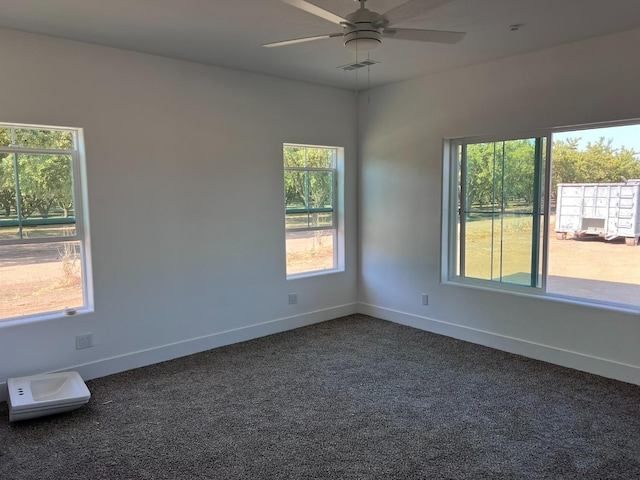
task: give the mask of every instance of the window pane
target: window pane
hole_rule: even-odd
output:
[[[51,236],[62,236],[75,235],[74,200],[71,160],[71,155],[40,155],[18,154],[18,160],[20,195],[20,215],[23,222],[23,235],[28,238],[37,238]]]
[[[308,202],[310,209],[319,209],[317,208],[329,209],[333,209],[333,172],[319,172],[313,171],[309,173],[309,186],[308,190],[309,194],[309,202]]]
[[[75,223],[63,224],[58,222],[67,221],[67,219],[32,219],[31,221],[37,222],[36,226],[27,224],[22,226],[23,238],[50,238],[50,239],[62,237],[74,237],[76,234],[76,227]],[[48,222],[46,221],[57,222],[50,224],[41,224],[41,222]]]
[[[540,184],[540,172],[536,170],[536,164],[542,165],[538,159],[543,155],[542,142],[531,139],[471,144],[466,146],[465,209],[460,220],[463,224],[464,237],[461,242],[464,276],[474,278],[526,285],[536,286],[539,270],[538,251],[540,226],[539,219],[539,190],[534,187]]]
[[[311,168],[333,168],[333,149],[313,148],[307,148],[307,166]]]
[[[287,275],[289,275],[335,269],[336,267],[334,252],[334,242],[335,230],[320,230],[322,231],[286,232],[286,267]]]
[[[330,227],[334,226],[334,217],[332,212],[324,212],[320,213],[314,213],[310,214],[310,226],[319,228],[324,227]]]
[[[12,142],[11,141],[11,130],[8,128],[1,128],[0,126],[0,146],[4,147],[8,147]]]
[[[337,148],[288,146],[284,145],[285,216],[286,236],[287,275],[337,269],[334,247],[336,233],[336,218],[334,212],[334,189]],[[306,231],[291,231],[305,229]]]
[[[640,248],[634,245],[640,237],[640,182],[632,179],[640,179],[640,125],[621,126],[565,132],[553,135],[552,176],[552,211],[549,244],[547,291],[552,293],[598,300],[639,305],[640,300]]]
[[[287,210],[294,209],[301,209],[306,211],[307,207],[308,189],[308,173],[304,171],[284,171],[285,193],[285,204]]]
[[[284,167],[305,167],[305,148],[299,147],[290,147],[284,146]]]
[[[28,129],[21,129],[15,128],[15,143],[21,147],[26,148],[35,148],[52,149],[69,150],[74,147],[74,143],[73,132],[67,131]]]
[[[464,269],[462,274],[467,277],[490,280],[494,278],[492,272],[492,265],[494,230],[493,226],[495,217],[491,214],[481,213],[468,213],[464,219],[465,229],[465,237],[459,240],[464,249]]]
[[[293,229],[308,228],[310,225],[310,217],[308,213],[302,213],[298,214],[287,214],[285,218],[286,222],[286,229]]]
[[[501,241],[502,249],[501,256],[500,273],[499,278],[504,282],[522,285],[531,286],[532,282],[531,274],[533,247],[532,241],[533,221],[533,216],[529,214],[524,215],[502,215],[502,237]],[[537,285],[537,281],[534,281],[533,286]],[[538,273],[537,267],[535,272]]]
[[[69,242],[23,245],[12,245],[0,246],[0,321],[8,318],[38,313],[77,308],[83,307],[83,287],[80,242]]]
[[[0,239],[15,238],[19,236],[16,203],[15,176],[13,158],[13,154],[0,154]]]
[[[284,146],[284,167],[312,168],[335,168],[335,149],[331,148],[311,148],[292,146]]]

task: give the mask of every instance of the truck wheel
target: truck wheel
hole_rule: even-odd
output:
[[[566,240],[567,236],[566,232],[556,232],[556,239],[559,240]]]
[[[637,246],[638,244],[639,237],[625,237],[625,242],[627,246]]]

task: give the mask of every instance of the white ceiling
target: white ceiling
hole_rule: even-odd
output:
[[[371,58],[382,63],[371,67],[369,78],[365,69],[347,72],[336,67],[355,61],[355,54],[345,49],[339,37],[271,49],[260,47],[263,43],[340,31],[341,27],[277,0],[0,0],[0,27],[32,32],[259,73],[350,89],[364,89],[423,75],[570,42],[640,27],[640,0],[454,0],[424,16],[394,26],[409,28],[441,29],[467,32],[465,38],[455,46],[386,39],[381,47],[371,54]],[[359,4],[353,0],[310,0],[323,8],[343,16],[357,9]],[[382,14],[406,0],[367,0],[367,7]],[[509,29],[511,24],[523,24],[517,32]]]

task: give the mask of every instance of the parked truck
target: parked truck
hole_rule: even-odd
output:
[[[632,179],[622,183],[586,183],[574,184],[562,183],[557,185],[556,212],[556,224],[555,231],[558,239],[566,239],[567,235],[578,236],[596,235],[611,240],[624,236],[627,245],[633,246],[638,244],[640,237],[640,179]]]

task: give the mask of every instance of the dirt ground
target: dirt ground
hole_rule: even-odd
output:
[[[553,231],[549,243],[548,292],[625,303],[638,304],[640,299],[640,246],[626,246],[624,239],[608,241],[595,236],[557,240]]]
[[[82,284],[80,274],[79,257],[69,258],[63,245],[41,244],[0,247],[0,320],[7,318],[42,312],[77,308],[83,305]]]
[[[637,304],[640,297],[640,246],[632,247],[625,245],[624,239],[608,241],[595,237],[561,240],[556,239],[554,233],[549,242],[549,266],[548,291],[554,293]],[[45,311],[63,310],[80,307],[83,302],[78,260],[69,268],[69,262],[65,263],[65,251],[59,246],[38,244],[18,247],[0,247],[0,320],[7,318]],[[291,249],[288,260],[296,265],[289,273],[330,268],[333,264],[332,247],[324,242],[321,248],[310,249],[315,239],[298,236],[293,243],[296,247]]]
[[[291,232],[287,233],[287,275],[294,275],[300,273],[332,269],[334,266],[333,243],[333,235],[332,231],[327,231],[319,235],[313,232]]]

